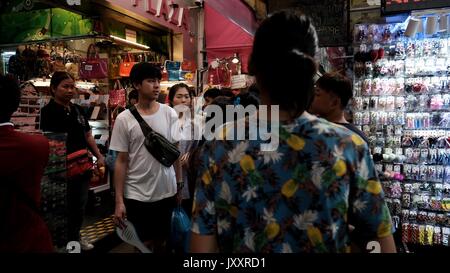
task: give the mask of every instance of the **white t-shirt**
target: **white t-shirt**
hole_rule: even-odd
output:
[[[174,167],[165,167],[150,154],[144,144],[144,135],[138,122],[129,110],[125,110],[117,116],[112,134],[110,149],[115,151],[128,153],[129,159],[124,189],[124,197],[128,199],[132,199],[144,202],[153,202],[170,197],[175,195],[177,191],[176,186],[176,179]],[[143,118],[153,130],[161,134],[167,139],[172,142],[178,142],[180,139],[180,128],[178,122],[178,117],[175,110],[168,106],[163,104],[159,104],[159,108],[157,112],[151,115],[144,115]]]

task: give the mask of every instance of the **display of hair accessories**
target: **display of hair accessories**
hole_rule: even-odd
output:
[[[379,25],[355,25],[354,36],[355,40],[354,89],[355,96],[352,104],[354,111],[354,123],[367,135],[377,171],[381,180],[391,214],[402,230],[401,237],[403,242],[430,246],[437,245],[449,246],[450,228],[450,43],[450,39],[446,37],[437,37],[421,39],[407,39],[396,29],[402,29],[395,24]]]

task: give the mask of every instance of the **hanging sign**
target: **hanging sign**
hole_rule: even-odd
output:
[[[126,40],[129,41],[136,43],[137,41],[137,35],[136,31],[128,29],[125,29],[125,32]]]
[[[447,7],[450,6],[450,0],[381,0],[381,10],[383,14],[394,13],[408,12],[414,10],[427,9]]]
[[[172,5],[172,1],[168,0],[129,0],[134,7],[138,8],[142,8],[148,13],[157,17],[162,17],[168,22],[172,24],[185,29],[188,30],[189,26],[189,20],[188,16],[189,10]]]

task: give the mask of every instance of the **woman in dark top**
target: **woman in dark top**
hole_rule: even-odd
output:
[[[44,131],[60,133],[67,133],[67,138],[66,145],[68,154],[84,149],[89,148],[97,159],[97,167],[100,168],[104,167],[104,157],[100,152],[96,144],[89,125],[88,120],[80,106],[72,103],[71,100],[76,92],[74,80],[72,76],[66,72],[55,72],[52,77],[50,87],[52,98],[48,104],[42,108],[40,116],[40,128]],[[68,178],[67,198],[68,202],[68,241],[80,241],[82,249],[87,250],[94,247],[84,240],[80,240],[80,231],[83,221],[85,208],[87,203],[89,187],[89,183],[91,176],[91,172],[86,172],[75,177]]]

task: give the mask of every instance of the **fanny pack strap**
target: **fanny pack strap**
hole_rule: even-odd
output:
[[[154,130],[148,125],[139,113],[134,105],[130,107],[130,111],[136,119],[138,122],[144,134],[144,138],[145,137]]]

